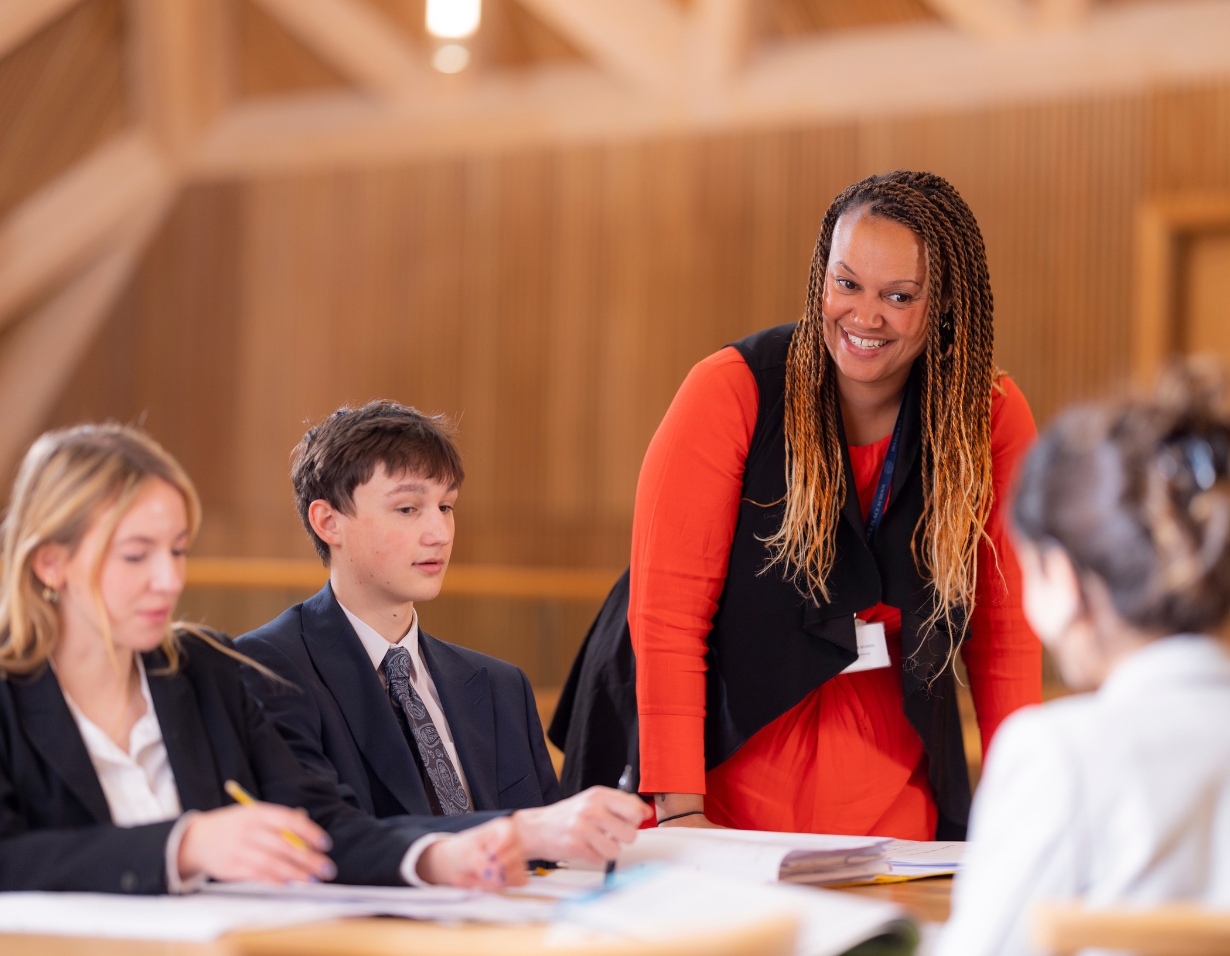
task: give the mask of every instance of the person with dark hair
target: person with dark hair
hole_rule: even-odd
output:
[[[1180,900],[1222,908],[1230,906],[1230,656],[1219,638],[1230,612],[1230,415],[1222,370],[1214,364],[1191,362],[1170,371],[1151,398],[1075,409],[1054,422],[1029,456],[1017,488],[1012,514],[1024,584],[1024,611],[1073,690],[1092,691],[1023,710],[1005,722],[987,764],[972,811],[970,847],[955,887],[953,915],[937,945],[944,956],[1030,953],[1030,915],[1035,901],[1078,898],[1091,907],[1119,904],[1145,906]]]
[[[294,451],[291,478],[299,515],[331,577],[318,594],[236,641],[237,648],[299,690],[294,691],[251,668],[244,678],[304,767],[336,784],[347,803],[379,819],[426,814],[455,818],[460,826],[512,811],[512,823],[533,859],[615,859],[620,842],[630,842],[647,811],[638,798],[601,787],[559,803],[559,784],[547,752],[533,694],[525,674],[512,664],[432,637],[419,627],[415,604],[438,596],[450,558],[454,533],[453,511],[464,475],[460,457],[444,420],[386,400],[353,409],[345,406],[308,431]]]
[[[953,665],[959,648],[966,664],[985,749],[1007,713],[1041,699],[1041,649],[1020,615],[1017,569],[1004,532],[1002,508],[1015,464],[1036,433],[1030,412],[1017,386],[993,364],[992,299],[982,239],[972,212],[948,181],[930,173],[898,172],[856,182],[835,199],[820,225],[802,320],[756,333],[698,362],[682,385],[647,450],[637,487],[626,615],[603,612],[608,623],[626,619],[635,656],[636,708],[623,722],[639,730],[640,792],[654,794],[659,824],[883,835],[920,840],[964,838],[970,795]],[[595,632],[585,647],[616,647],[608,668],[579,659],[552,729],[556,743],[566,734],[565,786],[575,764],[597,766],[609,729],[596,729],[604,711],[586,704],[628,670],[615,641]]]

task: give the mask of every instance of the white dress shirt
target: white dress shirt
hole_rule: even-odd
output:
[[[461,783],[472,808],[473,800],[448,723],[443,711],[435,684],[422,653],[419,641],[419,629],[416,610],[406,635],[396,644],[409,652],[411,685],[423,702],[459,777]],[[385,656],[392,644],[339,602],[339,605],[350,622],[366,651],[383,684],[387,687],[387,681],[382,666]]]
[[[1221,643],[1210,637],[1183,635],[1156,640],[1120,663],[1098,691],[1024,709],[1005,721],[993,742],[971,815],[970,846],[954,888],[953,915],[940,936],[936,952],[942,956],[984,956],[1032,953],[1030,909],[1035,900],[1081,898],[1091,905],[1155,905],[1170,900],[1185,900],[1217,907],[1230,907],[1230,659]]]
[[[179,818],[168,839],[165,854],[168,887],[172,893],[190,888],[179,878],[178,861],[179,847],[192,814],[184,814],[141,656],[133,655],[146,710],[130,730],[127,752],[121,748],[109,735],[90,720],[65,690],[63,695],[80,733],[106,799],[113,823],[121,827],[131,827]]]

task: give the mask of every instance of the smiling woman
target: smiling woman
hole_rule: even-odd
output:
[[[636,662],[642,792],[655,794],[659,819],[678,825],[889,835],[920,840],[963,838],[970,800],[953,667],[958,648],[968,669],[985,747],[1008,713],[1041,697],[1041,652],[1021,617],[1018,572],[1000,513],[1016,463],[1035,434],[1028,406],[1012,381],[994,369],[991,295],[982,240],[972,213],[949,183],[932,174],[900,172],[855,183],[834,201],[820,228],[802,321],[755,334],[703,360],[689,374],[651,443],[641,472],[634,521],[628,621]]]

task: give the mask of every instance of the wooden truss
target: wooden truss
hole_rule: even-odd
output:
[[[287,170],[397,161],[432,152],[498,149],[537,144],[938,110],[1230,73],[1230,3],[1208,0],[1091,9],[1089,0],[928,0],[944,21],[787,41],[756,42],[753,0],[695,0],[685,9],[671,0],[517,0],[585,55],[584,64],[542,65],[515,75],[440,76],[403,33],[363,0],[245,0],[259,6],[352,85],[346,91],[237,102],[233,92],[236,55],[229,5],[215,0],[126,0],[129,91],[137,124],[22,203],[0,223],[0,327],[7,327],[0,356],[0,467],[9,471],[24,444],[42,423],[79,358],[122,290],[182,185],[193,180],[276,174]],[[5,55],[81,0],[0,0],[0,57]]]

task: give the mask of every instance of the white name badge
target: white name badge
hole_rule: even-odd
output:
[[[841,672],[845,674],[884,668],[891,665],[887,647],[885,628],[883,623],[868,623],[855,618],[858,659]]]

